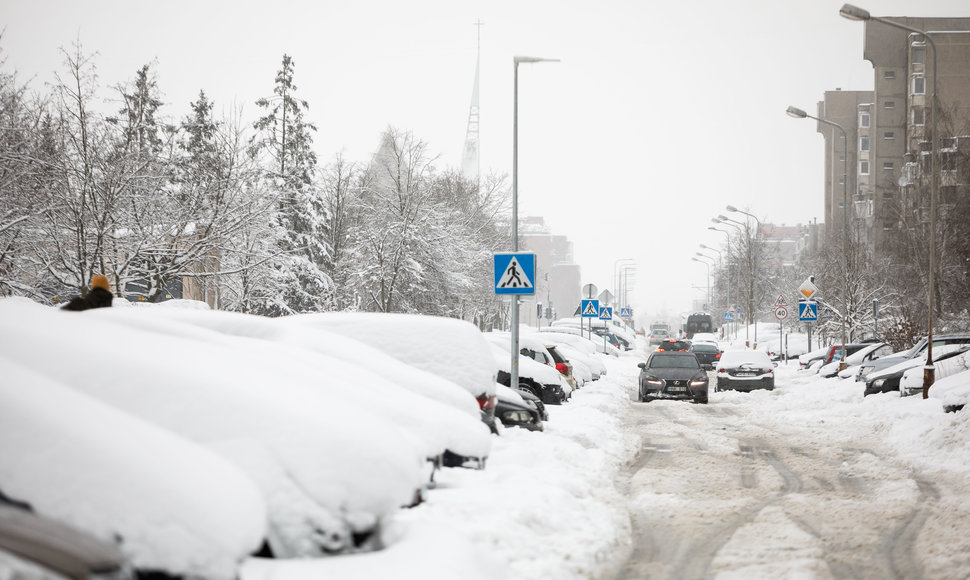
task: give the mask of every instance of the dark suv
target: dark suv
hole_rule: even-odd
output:
[[[697,359],[702,368],[709,369],[713,369],[719,360],[723,351],[720,350],[717,345],[711,343],[701,342],[692,345],[692,351]]]

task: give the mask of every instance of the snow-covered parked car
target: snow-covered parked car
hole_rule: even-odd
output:
[[[226,312],[157,309],[152,314],[210,329],[229,335],[273,342],[294,349],[304,350],[326,359],[326,375],[345,380],[331,381],[333,387],[349,387],[371,396],[367,403],[370,408],[380,408],[383,414],[404,429],[425,440],[429,459],[438,464],[484,467],[491,445],[490,430],[482,421],[478,403],[468,391],[448,380],[405,363],[365,343],[327,330],[316,323],[320,318],[315,315],[296,315],[278,318],[271,318]]]
[[[894,352],[890,344],[877,342],[869,344],[846,356],[845,361],[846,368],[840,371],[839,368],[843,362],[838,355],[818,369],[818,374],[824,378],[832,378],[838,376],[841,378],[853,378],[861,369],[861,365],[867,362],[878,359],[879,357],[888,355]]]
[[[567,346],[579,354],[585,364],[591,369],[592,380],[596,380],[607,373],[607,368],[603,360],[599,355],[597,345],[591,340],[581,336],[564,332],[558,332],[555,327],[548,327],[537,330],[543,340],[551,341],[561,346]]]
[[[551,404],[556,405],[560,404],[566,399],[569,386],[560,373],[550,366],[538,362],[528,357],[519,355],[518,390],[528,392],[537,397],[546,405]],[[492,358],[498,369],[497,380],[498,384],[511,387],[511,354],[507,348],[493,343],[489,345]]]
[[[38,514],[85,531],[104,542],[115,545],[139,572],[165,573],[168,577],[235,579],[239,564],[250,554],[257,551],[266,538],[266,506],[261,491],[244,472],[212,451],[88,396],[38,372],[29,360],[12,360],[6,345],[0,354],[0,487],[6,497],[27,504]],[[113,379],[110,373],[78,366],[80,380],[95,383]],[[73,366],[76,360],[68,350],[45,351],[51,364]],[[34,317],[30,318],[43,331],[57,331]],[[10,317],[9,302],[0,301],[3,307],[3,319]],[[107,368],[111,359],[97,361]],[[0,333],[11,336],[7,326]],[[41,346],[26,338],[35,348]],[[51,311],[58,318],[66,315]]]
[[[401,361],[453,382],[468,391],[477,401],[481,409],[492,412],[495,402],[496,369],[487,344],[478,328],[466,321],[442,317],[389,313],[326,313],[306,315],[304,320],[313,325],[365,343]]]
[[[554,369],[562,375],[563,383],[562,390],[566,399],[585,382],[585,378],[577,374],[577,367],[565,357],[554,343],[543,340],[532,333],[522,333],[519,337],[519,351],[521,356],[530,359]],[[484,334],[486,340],[510,353],[509,364],[511,363],[511,336],[510,332],[493,331]],[[559,404],[554,400],[543,400],[549,404]],[[503,384],[507,381],[502,377],[498,383]]]
[[[959,347],[949,351],[943,350],[951,347],[943,346],[934,351],[934,377],[936,382],[930,387],[930,395],[934,396],[933,391],[941,379],[970,370],[970,353],[967,348]],[[924,364],[903,371],[899,386],[901,396],[911,396],[923,393]]]
[[[589,331],[580,327],[578,323],[574,324],[572,319],[556,321],[550,328],[551,331],[587,338],[594,346],[598,352],[616,357],[620,356],[620,350],[606,341],[594,334],[589,339]],[[540,331],[544,332],[547,330],[543,329]]]
[[[881,370],[869,373],[866,378],[864,396],[895,391],[899,393],[902,377],[907,370],[918,368],[918,372],[922,373],[922,368],[925,364],[925,350],[922,355],[903,359],[895,364]],[[955,356],[970,349],[970,344],[945,344],[934,347],[934,360],[939,361]]]
[[[411,503],[428,478],[425,441],[390,419],[368,391],[341,382],[352,379],[327,367],[333,360],[275,343],[228,335],[152,314],[154,309],[105,308],[73,313],[24,302],[0,301],[0,353],[48,378],[213,450],[243,470],[260,488],[268,509],[268,546],[277,557],[311,556],[367,549],[380,543],[381,522],[403,506]]]

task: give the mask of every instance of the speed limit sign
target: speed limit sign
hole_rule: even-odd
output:
[[[788,316],[788,312],[787,308],[783,306],[780,306],[775,309],[774,314],[777,319],[782,320],[786,319]]]

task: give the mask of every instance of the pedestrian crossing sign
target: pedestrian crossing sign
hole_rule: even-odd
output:
[[[595,299],[583,299],[581,302],[581,318],[597,318],[599,315],[599,300]]]
[[[535,253],[520,253],[493,253],[493,259],[495,290],[496,295],[535,295]]]
[[[608,306],[600,307],[599,318],[601,320],[612,320],[613,316],[613,308]]]

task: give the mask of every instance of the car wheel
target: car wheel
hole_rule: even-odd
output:
[[[526,391],[537,397],[542,402],[542,394],[540,390],[535,388],[532,384],[521,382],[519,384],[519,390]]]
[[[705,394],[705,396],[696,398],[694,403],[703,404],[707,404],[708,402],[708,398]]]

